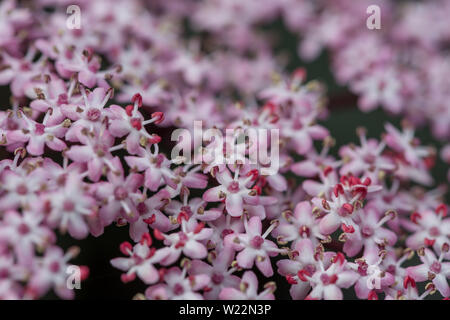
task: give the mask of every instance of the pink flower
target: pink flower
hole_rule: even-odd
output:
[[[413,266],[407,268],[407,272],[415,281],[420,282],[430,280],[435,286],[438,291],[445,297],[450,297],[450,287],[448,283],[447,279],[450,275],[450,262],[442,262],[445,253],[449,251],[449,244],[445,243],[441,254],[438,259],[433,252],[429,249],[425,248],[424,250],[421,250],[419,256],[422,263],[421,265]]]
[[[236,170],[233,178],[227,168],[226,170],[216,173],[216,178],[220,185],[216,187],[207,190],[203,195],[203,200],[210,202],[225,201],[227,212],[234,217],[241,216],[243,212],[243,207],[244,203],[252,205],[257,205],[259,201],[257,191],[251,188],[253,176],[251,175],[243,176],[239,176],[239,170]]]
[[[284,252],[284,250],[278,248],[276,244],[266,238],[276,226],[275,222],[268,228],[264,234],[262,234],[262,224],[259,217],[251,217],[248,222],[244,217],[245,233],[237,234],[231,234],[226,237],[224,241],[232,245],[234,249],[240,251],[237,256],[236,260],[240,268],[251,269],[256,259],[256,267],[262,272],[264,276],[269,277],[273,275],[273,269],[269,258],[275,256],[279,253]]]
[[[219,295],[219,299],[224,300],[274,300],[275,298],[273,294],[275,287],[274,283],[268,283],[263,291],[258,294],[258,281],[256,275],[251,271],[246,271],[242,277],[241,281],[239,285],[239,289],[233,287],[229,287],[222,289]]]
[[[175,300],[203,300],[203,296],[198,291],[203,289],[208,286],[210,279],[207,275],[203,274],[199,275],[191,275],[186,277],[187,268],[181,270],[177,267],[173,267],[164,273],[164,283],[158,284],[150,287],[146,290],[145,294],[148,299],[155,300],[164,300],[168,299]]]
[[[122,274],[121,279],[124,283],[134,280],[136,275],[146,284],[152,284],[158,282],[160,278],[160,274],[154,265],[161,262],[168,254],[168,248],[164,248],[158,250],[151,246],[152,242],[151,236],[147,233],[142,236],[142,237],[139,243],[133,246],[127,242],[122,243],[120,247],[123,254],[129,256],[129,258],[115,258],[111,260],[111,265],[127,273]]]

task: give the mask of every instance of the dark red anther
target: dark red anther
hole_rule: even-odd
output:
[[[352,205],[349,203],[345,203],[342,205],[342,209],[348,213],[348,214],[352,214],[354,209]]]
[[[135,128],[137,130],[141,130],[142,128],[142,123],[140,119],[138,118],[132,118],[130,121],[131,124],[133,128]]]
[[[147,224],[153,224],[156,220],[156,216],[154,213],[152,216],[146,219],[143,219],[143,221]]]
[[[148,143],[152,144],[156,144],[160,142],[161,142],[162,138],[158,135],[156,134],[152,134],[151,138],[148,138]]]
[[[134,106],[132,105],[127,105],[125,108],[126,114],[130,117],[131,117],[134,109]]]
[[[339,262],[341,266],[346,260],[344,254],[342,252],[338,252],[333,258],[333,262],[335,263]]]
[[[252,176],[251,181],[255,181],[258,177],[259,175],[259,171],[256,169],[254,169],[250,171],[246,174],[247,177]]]
[[[201,223],[198,223],[193,232],[195,233],[193,234],[197,234],[205,227],[205,223],[203,222],[199,222]]]
[[[153,123],[158,124],[159,124],[163,122],[165,118],[164,113],[162,112],[155,112],[151,114],[151,119],[156,118],[155,122]]]
[[[134,94],[131,100],[133,103],[137,103],[138,107],[142,107],[142,96],[138,93]]]
[[[405,277],[403,283],[404,288],[407,289],[409,284],[412,288],[414,288],[416,287],[416,283],[414,279],[408,275],[408,276]]]
[[[324,168],[323,173],[325,177],[329,175],[328,174],[332,172],[333,170],[334,169],[330,166],[328,166]]]
[[[424,241],[425,246],[433,246],[436,241],[437,240],[433,239],[425,238]]]
[[[127,274],[126,273],[121,275],[121,280],[123,283],[127,283],[132,281],[135,280],[136,276],[136,274],[135,273]]]
[[[369,186],[371,183],[372,182],[370,178],[368,176],[363,182],[363,183],[365,186]]]
[[[79,266],[80,270],[80,280],[83,281],[87,279],[90,273],[89,267],[84,265],[81,265]]]
[[[186,221],[188,221],[190,217],[189,217],[188,213],[184,211],[180,211],[178,215],[177,220],[178,224],[181,224],[183,219]]]
[[[152,239],[149,233],[147,232],[143,234],[140,241],[140,244],[150,246],[152,245]]]
[[[336,198],[337,196],[338,198],[339,194],[344,194],[344,189],[342,185],[341,184],[337,184],[334,188],[333,191]]]
[[[261,195],[262,194],[262,190],[260,186],[255,185],[252,189],[253,190],[255,190],[258,195]]]
[[[133,248],[131,244],[129,242],[125,241],[120,244],[120,250],[123,254],[128,256],[130,255]]]
[[[438,215],[441,214],[443,218],[447,216],[448,209],[446,205],[442,203],[438,206],[437,207],[435,211]]]
[[[154,236],[156,239],[161,241],[165,239],[165,237],[158,229],[154,229]]]
[[[418,224],[418,219],[421,219],[422,218],[420,214],[417,212],[415,212],[411,214],[410,219],[413,223]]]
[[[292,285],[297,284],[297,282],[293,277],[292,275],[286,275],[286,279],[288,283]]]
[[[378,300],[378,296],[375,290],[371,290],[369,293],[368,298],[368,300]]]
[[[350,225],[351,226],[347,226],[347,225],[343,223],[341,227],[342,227],[342,230],[346,233],[354,233],[355,231],[354,227]]]

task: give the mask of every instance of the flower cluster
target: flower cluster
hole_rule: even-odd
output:
[[[431,173],[437,150],[423,145],[415,135],[415,126],[425,118],[433,122],[437,138],[449,138],[449,109],[440,46],[450,30],[442,24],[431,41],[427,34],[413,34],[408,24],[417,14],[433,21],[445,10],[426,4],[418,14],[407,6],[399,19],[388,17],[395,34],[356,34],[359,22],[348,23],[362,5],[350,6],[350,1],[319,1],[326,11],[305,0],[197,1],[81,1],[82,29],[67,29],[64,1],[34,0],[32,11],[11,0],[0,2],[0,84],[11,91],[10,105],[0,115],[0,299],[38,299],[52,290],[61,298],[74,298],[74,291],[69,288],[67,269],[80,249],[74,246],[65,252],[58,246],[58,235],[67,233],[73,238],[100,237],[111,224],[128,227],[130,239],[118,247],[122,255],[111,260],[111,266],[122,271],[121,282],[141,281],[149,287],[135,298],[150,299],[274,299],[278,292],[274,277],[277,272],[290,286],[291,299],[342,299],[345,292],[354,291],[359,299],[421,299],[436,292],[446,298],[450,297],[450,219],[446,217],[445,188],[436,186]],[[387,122],[380,138],[369,138],[365,128],[356,128],[359,144],[341,145],[337,157],[329,151],[336,145],[331,133],[320,122],[328,116],[324,87],[316,81],[308,81],[306,72],[302,67],[289,74],[263,34],[257,33],[257,26],[281,16],[289,29],[307,35],[300,46],[302,54],[312,58],[323,45],[333,50],[337,77],[361,95],[360,107],[368,111],[380,103],[390,111],[408,116],[400,129]],[[163,150],[170,142],[163,129],[183,128],[195,135],[194,121],[202,121],[203,127],[233,132],[232,140],[203,140],[191,163],[185,155],[170,158]],[[268,154],[255,162],[247,161],[262,150],[278,153],[276,173],[266,174]],[[279,139],[266,136],[254,143],[241,139],[247,129],[276,131]],[[184,35],[184,21],[208,35]],[[403,46],[412,40],[418,41],[415,53]],[[88,276],[89,267],[79,266],[81,281]],[[450,162],[448,145],[440,152],[444,161]],[[422,77],[429,88],[419,87],[415,81]],[[386,45],[382,37],[393,38],[393,44]],[[425,282],[425,289],[420,291],[415,283]],[[191,147],[191,141],[182,141],[183,145]],[[430,109],[417,109],[425,103]]]

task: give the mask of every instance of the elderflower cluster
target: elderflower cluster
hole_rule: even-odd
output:
[[[129,240],[120,245],[110,267],[120,269],[122,282],[142,281],[148,288],[135,296],[141,299],[274,299],[284,294],[277,287],[277,278],[287,282],[291,299],[343,299],[345,292],[354,292],[359,299],[423,299],[434,292],[445,298],[450,297],[450,220],[445,200],[446,188],[436,184],[431,173],[438,151],[421,143],[414,133],[419,125],[430,123],[435,137],[446,142],[450,136],[450,99],[446,72],[450,67],[443,44],[450,39],[448,23],[449,0],[397,6],[394,1],[383,1],[383,29],[371,33],[365,26],[365,9],[371,1],[225,0],[208,1],[122,0],[78,1],[82,18],[79,28],[69,29],[66,24],[69,1],[37,0],[28,7],[14,0],[0,2],[0,88],[10,93],[10,101],[2,100],[0,115],[0,299],[39,299],[52,290],[61,298],[72,299],[75,294],[68,284],[70,261],[86,248],[72,247],[64,253],[57,238],[64,233],[77,240],[104,235],[109,227],[122,226],[128,229]],[[337,156],[330,151],[337,145],[332,132],[321,122],[329,116],[325,88],[317,81],[308,81],[303,67],[289,72],[261,27],[279,18],[300,38],[299,54],[312,60],[324,47],[330,51],[335,77],[359,97],[359,108],[367,112],[381,105],[387,112],[405,117],[400,128],[386,122],[381,137],[370,137],[366,129],[355,126],[359,144],[339,144]],[[180,143],[193,153],[171,157],[167,151],[173,143],[169,133],[181,128],[196,137],[195,121],[220,133],[233,132],[232,139],[202,139],[198,149],[192,148],[193,140]],[[254,141],[238,139],[244,130],[277,132]],[[247,161],[264,150],[276,155],[276,170],[268,172],[267,157]],[[439,150],[443,160],[450,164],[450,145]],[[89,277],[89,266],[79,266],[81,281]],[[442,23],[417,29],[418,21],[426,25],[441,18]],[[192,34],[183,28],[187,20]],[[415,283],[426,283],[421,291]],[[238,155],[230,152],[239,145]]]

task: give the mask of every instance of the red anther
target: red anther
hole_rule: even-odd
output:
[[[335,263],[339,262],[341,266],[346,260],[344,254],[342,252],[338,252],[333,258],[333,263]]]
[[[334,188],[333,191],[335,196],[338,197],[340,193],[341,194],[344,194],[344,189],[342,185],[341,184],[337,184]]]
[[[378,300],[378,296],[375,290],[371,290],[369,293],[368,298],[368,300]]]
[[[286,275],[286,279],[289,284],[293,285],[298,283],[293,277],[292,275]]]
[[[418,224],[418,219],[420,219],[423,217],[417,212],[415,212],[411,214],[410,219],[413,223]]]
[[[157,124],[159,124],[163,122],[165,118],[164,113],[162,112],[155,112],[151,114],[151,115],[152,120],[153,118],[157,118],[154,123]]]
[[[354,233],[355,231],[354,227],[350,225],[351,226],[347,226],[347,225],[343,223],[341,227],[342,227],[342,230],[346,233]]]
[[[298,79],[303,82],[306,78],[307,74],[307,72],[305,68],[300,67],[300,68],[295,69],[293,73],[293,78]]]
[[[351,186],[358,185],[362,184],[359,178],[355,177],[356,176],[351,176],[350,179],[350,184]]]
[[[130,117],[131,117],[134,109],[134,106],[132,105],[127,105],[125,108],[126,114]]]
[[[299,229],[299,231],[298,231],[301,237],[305,237],[303,236],[309,237],[310,233],[310,231],[308,227],[304,225],[302,225]]]
[[[432,169],[435,165],[436,160],[434,156],[431,156],[424,158],[424,162],[427,169]]]
[[[365,198],[367,195],[367,188],[365,187],[358,187],[356,188],[352,191],[352,193],[353,195],[360,194],[359,198],[360,200]]]
[[[143,219],[143,221],[147,224],[152,224],[156,221],[156,217],[154,213],[152,216],[146,219]]]
[[[330,207],[327,201],[325,200],[327,199],[322,199],[322,207],[326,210],[330,210]]]
[[[323,173],[325,177],[329,175],[328,174],[332,172],[333,170],[334,169],[330,166],[328,166],[324,168]]]
[[[414,279],[408,275],[408,276],[405,277],[403,283],[404,288],[407,289],[409,284],[412,288],[414,288],[416,287],[416,283]]]
[[[143,245],[151,246],[152,244],[152,239],[149,233],[147,232],[143,234],[140,241],[140,244]]]
[[[205,292],[209,292],[212,291],[212,288],[207,286],[203,288],[204,293]]]
[[[185,246],[186,243],[184,243],[186,242],[181,240],[177,242],[175,246],[176,249],[178,249]]]
[[[165,239],[165,237],[158,229],[154,229],[154,236],[156,239],[161,241]]]
[[[433,246],[436,241],[435,239],[431,239],[425,238],[424,241],[425,246]]]
[[[256,169],[254,169],[250,171],[246,174],[247,177],[252,176],[251,181],[255,181],[258,177],[259,175],[259,171]]]
[[[266,109],[270,111],[270,113],[274,113],[277,109],[277,105],[273,102],[270,101],[264,104],[263,109]]]
[[[258,195],[261,195],[262,194],[262,190],[260,186],[255,185],[252,189],[253,190],[255,190]]]
[[[125,241],[120,244],[120,251],[125,255],[129,256],[131,251],[133,250],[133,248],[131,244],[129,242]]]
[[[138,107],[142,107],[142,96],[138,93],[134,94],[131,100],[133,103],[137,103]]]
[[[183,220],[188,221],[190,217],[189,217],[188,213],[184,211],[180,211],[178,215],[177,220],[178,224],[181,224],[182,223],[182,219],[185,219]]]
[[[161,142],[162,138],[158,135],[156,134],[152,134],[152,137],[147,139],[150,144],[156,144],[160,142]]]
[[[156,248],[152,247],[152,249],[151,247],[147,256],[147,259],[152,257],[155,253],[156,252]]]
[[[262,187],[265,187],[267,184],[267,179],[265,177],[261,176],[260,176],[257,183]]]
[[[205,223],[203,222],[199,222],[201,223],[198,223],[193,232],[195,233],[193,234],[197,234],[205,227]]]
[[[272,119],[270,121],[271,124],[274,124],[278,122],[280,118],[279,116],[274,114],[273,116],[272,114]]]
[[[371,183],[372,182],[370,178],[368,177],[366,178],[365,178],[362,184],[366,185],[364,186],[369,186]]]
[[[345,203],[342,205],[342,209],[346,211],[348,214],[352,214],[354,209],[352,205],[349,203]]]
[[[437,207],[435,211],[438,215],[440,214],[443,216],[441,217],[446,217],[448,212],[448,209],[446,205],[442,203],[438,206]]]
[[[305,277],[311,275],[304,269],[298,271],[297,275],[300,280],[304,282],[306,282],[309,280]]]
[[[348,184],[349,180],[348,181],[348,176],[346,175],[342,176],[340,178],[340,183],[344,184]]]
[[[80,270],[80,280],[83,281],[87,279],[89,275],[90,271],[88,266],[82,265],[79,266]]]
[[[159,276],[161,281],[163,281],[166,273],[168,271],[166,270],[168,269],[162,268],[158,270]]]
[[[135,128],[137,130],[141,130],[142,126],[142,123],[140,119],[138,118],[132,118],[130,121],[131,124],[133,128]]]
[[[135,273],[127,274],[126,273],[121,275],[121,280],[123,283],[127,283],[132,281],[135,280],[136,276],[136,274]]]

